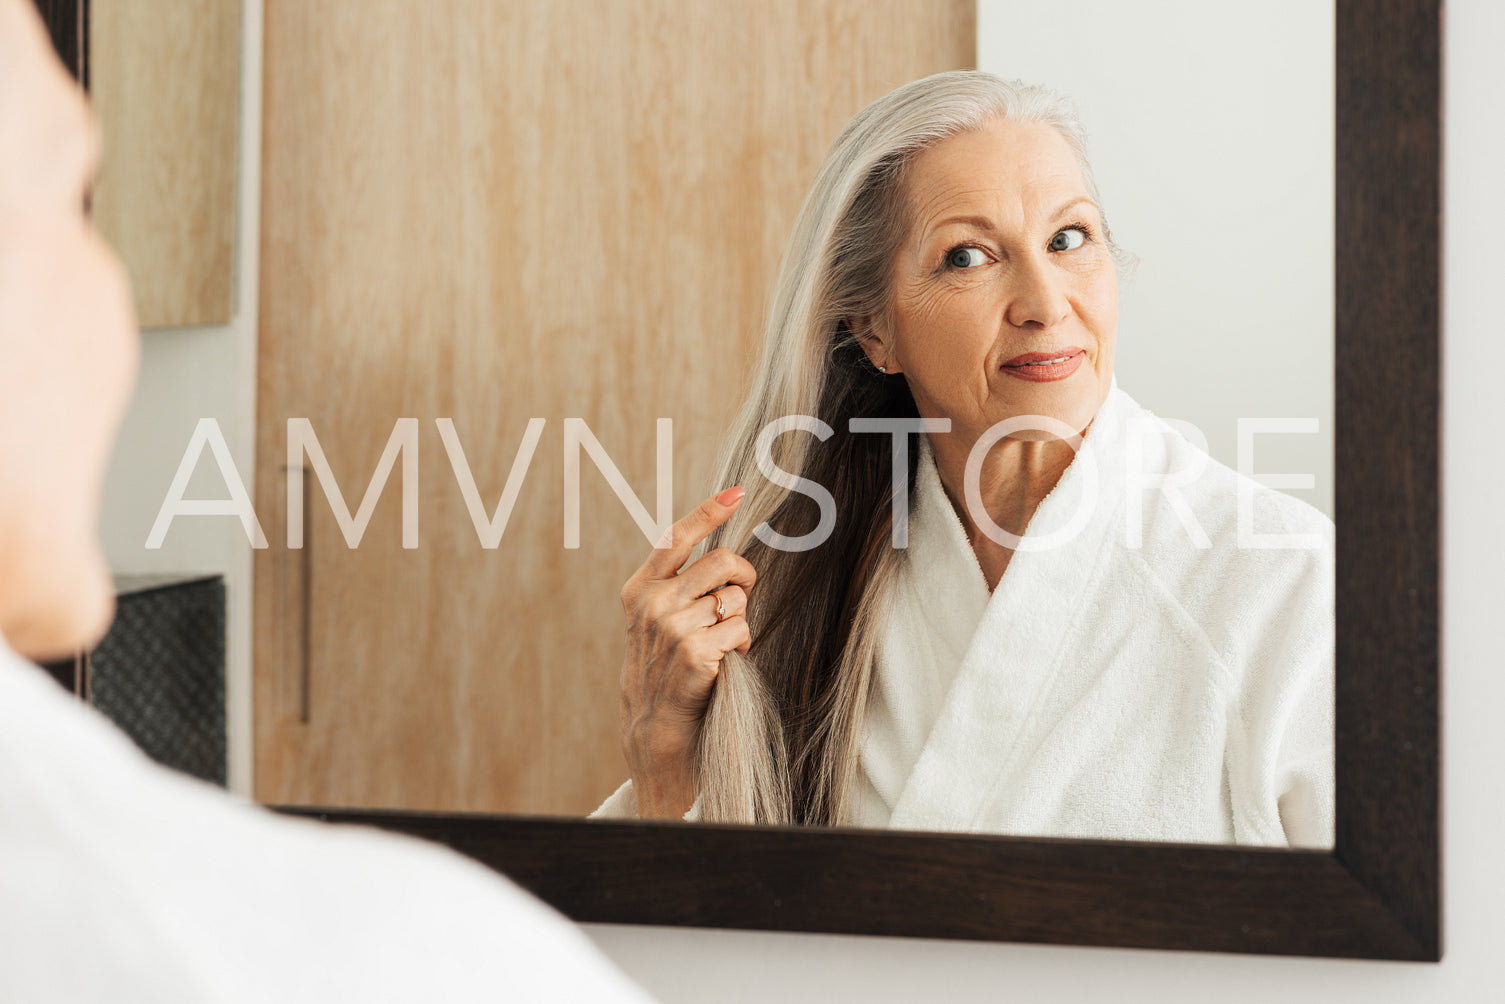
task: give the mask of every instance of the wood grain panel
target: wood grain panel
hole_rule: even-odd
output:
[[[241,36],[239,0],[91,0],[89,77],[103,136],[103,158],[91,201],[95,225],[124,261],[131,277],[140,325],[147,328],[229,323],[232,313]]]
[[[674,420],[675,513],[705,496],[712,455],[744,388],[769,284],[800,201],[830,141],[855,110],[907,79],[974,64],[973,5],[968,0],[709,4],[692,0],[569,4],[457,1],[266,2],[257,503],[274,543],[257,557],[255,619],[256,797],[282,803],[553,814],[589,812],[626,776],[617,743],[617,682],[623,625],[617,591],[650,546],[587,459],[584,466],[582,547],[563,548],[562,419],[583,418],[652,512],[657,418]],[[358,549],[348,550],[315,486],[307,552],[288,552],[282,536],[286,419],[309,417],[353,509],[399,416],[420,419],[420,547],[402,550],[396,472]],[[438,417],[453,418],[487,508],[496,505],[529,418],[546,419],[543,437],[499,548],[481,548],[434,424]],[[302,721],[305,643],[308,722]]]

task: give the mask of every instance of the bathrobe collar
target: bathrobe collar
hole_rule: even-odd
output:
[[[951,630],[957,650],[965,652],[931,732],[894,808],[890,826],[907,829],[979,830],[994,791],[1018,752],[1018,741],[1059,667],[1059,654],[1072,633],[1088,629],[1081,621],[1088,591],[1122,521],[1125,422],[1138,409],[1114,380],[1074,459],[1032,517],[1020,545],[991,596],[961,522],[942,488],[927,439],[922,437],[910,541],[902,574],[912,577],[924,607],[946,602],[948,610],[895,610],[891,630]]]

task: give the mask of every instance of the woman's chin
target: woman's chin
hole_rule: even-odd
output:
[[[1106,397],[1106,389],[1063,381],[1059,384],[1041,384],[1030,393],[1014,396],[1008,418],[1017,419],[1027,415],[1044,420],[1034,423],[1039,427],[1022,429],[1010,434],[1009,438],[1024,441],[1051,441],[1079,433],[1090,424]]]
[[[32,579],[25,594],[6,596],[4,609],[0,609],[0,632],[12,649],[35,662],[67,657],[94,646],[108,630],[114,615],[114,586],[101,557],[96,554],[69,576],[54,570]]]

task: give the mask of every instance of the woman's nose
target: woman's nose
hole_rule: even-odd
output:
[[[1063,277],[1050,261],[1037,257],[1030,257],[1023,260],[1015,259],[1015,267],[1008,272],[1006,319],[1013,327],[1036,327],[1049,330],[1065,319],[1070,310]]]

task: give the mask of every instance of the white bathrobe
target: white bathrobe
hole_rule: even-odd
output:
[[[364,827],[334,826],[274,815],[204,783],[153,764],[114,726],[16,655],[0,640],[0,1002],[78,1001],[140,1004],[362,1001],[648,1001],[574,926],[498,874],[443,848]]]
[[[923,440],[908,542],[870,699],[854,793],[856,826],[1041,836],[1330,848],[1333,838],[1334,568],[1332,523],[1314,507],[1252,482],[1213,460],[1134,402],[1115,383],[1069,468],[1039,507],[998,585],[991,594]],[[596,812],[603,817],[634,814],[630,781]],[[1241,488],[1249,520],[1240,534]]]

